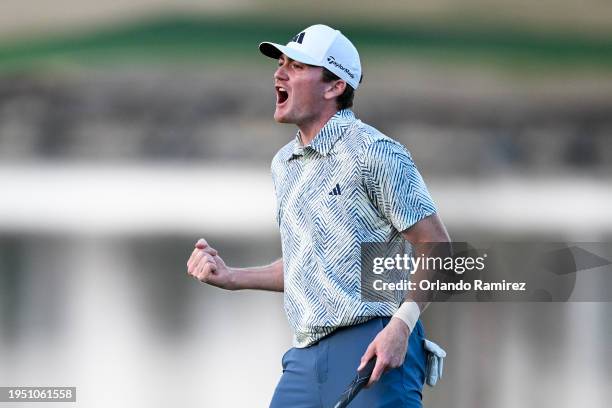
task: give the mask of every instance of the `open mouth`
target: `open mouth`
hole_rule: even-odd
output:
[[[287,101],[289,96],[288,91],[283,87],[277,86],[275,87],[277,100],[277,105],[281,105]]]

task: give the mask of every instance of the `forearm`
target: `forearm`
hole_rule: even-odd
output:
[[[415,289],[407,291],[406,295],[403,301],[407,302],[411,301],[417,304],[419,309],[419,313],[423,313],[430,303],[432,294],[428,291],[421,289],[421,281],[426,281],[431,279],[431,271],[419,266],[410,277],[410,281],[414,284]],[[430,256],[431,244],[423,243],[413,243],[414,254],[417,256],[422,254],[426,256]]]
[[[230,268],[231,274],[231,290],[252,289],[284,292],[283,265],[282,258],[270,264],[265,266],[245,268]]]
[[[411,272],[410,282],[413,287],[406,292],[405,296],[400,306],[393,316],[403,321],[404,326],[409,333],[413,331],[421,315],[436,296],[428,287],[421,286],[422,281],[430,281],[435,272],[421,266],[423,263],[421,262],[415,271]],[[439,252],[431,250],[433,246],[439,247],[439,245],[428,243],[413,243],[413,248],[415,256],[426,258],[432,256],[432,252]],[[447,247],[445,244],[440,245]]]
[[[419,256],[427,257],[434,256],[439,256],[443,257],[452,255],[451,253],[450,238],[446,229],[436,213],[418,224],[415,228],[402,232],[403,237],[413,245],[414,255]],[[414,283],[415,289],[407,292],[404,302],[415,302],[419,309],[419,314],[423,313],[435,296],[431,291],[421,289],[420,281],[430,280],[436,275],[437,271],[425,268],[422,262],[413,273],[410,280]]]

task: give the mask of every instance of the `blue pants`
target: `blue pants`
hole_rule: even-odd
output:
[[[290,348],[282,358],[283,373],[272,398],[270,408],[329,408],[333,406],[346,387],[354,377],[361,358],[369,344],[389,321],[390,317],[378,317],[364,323],[339,329],[315,344],[305,348]],[[410,337],[407,354],[403,365],[385,373],[375,385],[360,392],[350,405],[351,408],[395,408],[406,407],[413,408],[422,407],[422,390],[425,379],[426,354],[424,348],[424,329],[419,319]]]

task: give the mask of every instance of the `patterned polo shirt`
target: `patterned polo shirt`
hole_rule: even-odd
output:
[[[436,209],[424,182],[409,153],[404,146],[357,119],[350,109],[337,111],[308,146],[302,146],[299,135],[280,150],[273,159],[271,168],[277,203],[277,219],[281,236],[284,272],[284,306],[289,322],[295,333],[293,343],[295,347],[307,347],[340,327],[364,322],[376,316],[390,316],[397,310],[397,303],[361,302],[360,244],[364,242],[395,242],[403,240],[400,233],[422,219],[435,213]]]

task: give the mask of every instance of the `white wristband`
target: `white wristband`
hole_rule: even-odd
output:
[[[414,301],[410,300],[405,302],[404,302],[394,314],[393,317],[399,318],[401,320],[408,326],[411,334],[419,318],[420,312],[418,305]]]

